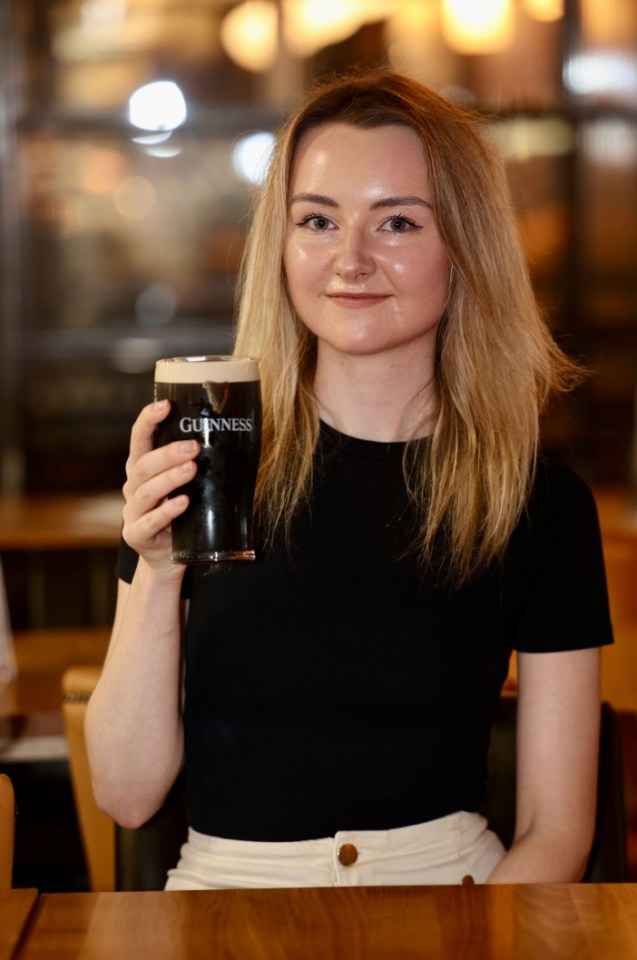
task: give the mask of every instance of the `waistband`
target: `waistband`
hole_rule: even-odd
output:
[[[346,885],[459,883],[468,876],[478,882],[484,881],[504,853],[504,848],[483,817],[476,813],[460,811],[433,821],[382,831],[339,831],[332,837],[298,841],[270,842],[235,840],[201,834],[191,828],[177,868],[170,872],[167,889],[187,889],[205,887],[306,886],[335,886]]]

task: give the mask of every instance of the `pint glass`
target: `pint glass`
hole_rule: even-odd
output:
[[[157,360],[155,372],[155,400],[169,399],[171,406],[170,415],[156,428],[155,447],[177,440],[196,439],[201,447],[197,460],[197,473],[192,481],[175,491],[171,496],[186,493],[190,502],[186,511],[172,521],[172,560],[178,563],[187,563],[251,560],[255,558],[253,535],[253,502],[261,443],[261,398],[258,366],[254,359],[228,356],[198,356]]]

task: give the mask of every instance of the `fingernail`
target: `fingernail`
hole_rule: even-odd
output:
[[[186,454],[194,452],[197,448],[197,444],[196,441],[191,440],[182,442],[180,449],[181,452]]]
[[[166,399],[162,399],[164,400],[155,401],[154,406],[154,410],[159,411],[165,408],[167,401]]]

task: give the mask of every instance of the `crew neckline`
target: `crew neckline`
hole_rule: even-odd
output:
[[[402,457],[406,446],[406,441],[399,441],[383,442],[355,437],[345,434],[321,420],[320,423],[321,435],[341,450],[353,455],[373,459],[388,459],[394,457]]]

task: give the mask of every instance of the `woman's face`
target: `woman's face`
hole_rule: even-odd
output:
[[[448,296],[450,263],[438,231],[432,206],[433,199],[423,147],[414,130],[394,124],[367,130],[342,123],[329,123],[308,132],[301,138],[291,170],[284,263],[290,297],[300,319],[317,337],[320,360],[332,355],[384,355],[389,361],[398,359],[400,352],[421,353],[423,362],[433,364],[435,333]]]

